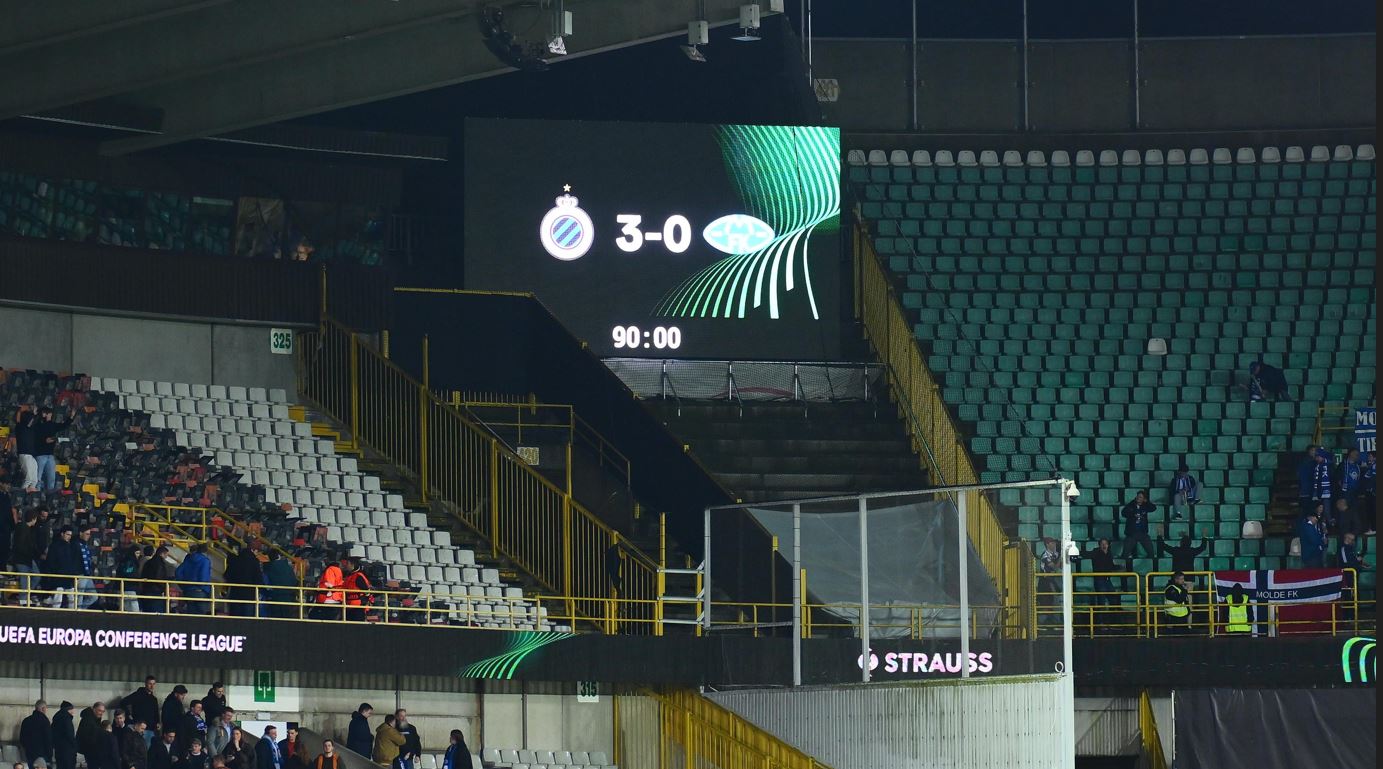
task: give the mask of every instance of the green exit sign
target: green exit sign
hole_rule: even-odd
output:
[[[275,675],[273,671],[254,671],[254,703],[274,703],[276,694]]]

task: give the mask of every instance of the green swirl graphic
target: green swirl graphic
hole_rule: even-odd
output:
[[[659,316],[713,318],[746,318],[751,313],[766,313],[771,320],[780,318],[780,303],[792,290],[804,290],[813,319],[819,319],[808,259],[810,239],[814,230],[838,228],[840,211],[840,136],[838,127],[722,126],[717,131],[725,163],[749,213],[770,225],[776,236],[765,246],[750,253],[729,255],[697,272],[665,295],[654,311]]]

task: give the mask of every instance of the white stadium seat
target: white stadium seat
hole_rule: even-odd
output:
[[[889,159],[890,165],[898,167],[908,166],[911,162],[908,153],[904,150],[898,149],[891,151]]]
[[[911,161],[914,166],[926,167],[932,164],[931,154],[928,150],[921,149],[913,151]]]

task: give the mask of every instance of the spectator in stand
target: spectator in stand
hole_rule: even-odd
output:
[[[1299,491],[1298,498],[1302,516],[1314,508],[1312,498],[1314,494],[1318,447],[1310,444],[1298,461],[1297,468],[1297,475]]]
[[[228,560],[224,573],[224,581],[235,586],[228,588],[228,597],[231,601],[230,610],[231,615],[242,617],[253,617],[258,615],[258,608],[255,602],[258,594],[258,586],[264,583],[262,570],[258,558],[249,544],[242,544],[237,553]],[[252,585],[257,587],[244,587]]]
[[[311,769],[341,769],[339,755],[335,753],[333,740],[324,738],[322,752],[311,764]]]
[[[1123,545],[1121,555],[1127,561],[1127,571],[1133,572],[1133,560],[1140,546],[1146,557],[1155,558],[1155,551],[1149,535],[1149,524],[1148,515],[1158,509],[1148,499],[1147,491],[1139,490],[1132,501],[1125,505],[1120,514],[1125,521]]]
[[[1302,568],[1324,568],[1325,538],[1318,527],[1319,521],[1318,515],[1314,510],[1298,523],[1297,530],[1300,546],[1300,556],[1302,563]]]
[[[412,754],[405,748],[398,754],[390,765],[390,769],[412,769]]]
[[[169,561],[169,551],[167,546],[160,545],[141,567],[140,576],[141,581],[138,590],[140,611],[147,613],[164,613],[168,612],[167,589],[167,582],[170,578]]]
[[[209,614],[212,608],[209,601],[211,588],[211,562],[206,553],[207,547],[203,542],[193,546],[192,550],[178,567],[174,575],[179,582],[183,598],[184,612],[192,614]]]
[[[207,749],[213,755],[225,755],[226,746],[230,744],[234,733],[237,729],[234,724],[234,709],[227,707],[221,711],[219,719],[208,722]]]
[[[121,751],[120,736],[125,727],[123,713],[116,711],[114,721],[104,722],[101,726],[101,731],[98,735],[96,760],[95,769],[129,769],[121,766]],[[92,762],[88,758],[88,769],[93,769]]]
[[[372,757],[376,763],[389,767],[407,742],[404,736],[395,728],[396,716],[392,714],[386,714],[383,723],[376,729]]]
[[[231,735],[226,745],[221,751],[221,755],[225,760],[226,769],[255,769],[256,765],[254,751],[245,743],[242,729],[234,725],[231,729]]]
[[[1174,521],[1182,519],[1184,510],[1189,520],[1193,522],[1194,506],[1199,503],[1199,485],[1196,478],[1190,475],[1188,466],[1182,461],[1170,486],[1171,507]]]
[[[1273,400],[1293,401],[1288,383],[1282,370],[1267,364],[1260,360],[1249,364],[1249,387],[1250,401],[1257,402],[1269,397]]]
[[[102,702],[97,702],[80,712],[76,738],[79,753],[87,757],[88,769],[97,769],[93,759],[100,755],[101,747],[101,737],[103,733],[102,720],[106,711],[106,705]]]
[[[284,769],[284,759],[277,738],[277,731],[276,726],[270,725],[265,728],[264,736],[255,745],[255,769]]]
[[[1338,496],[1346,500],[1352,505],[1360,493],[1363,468],[1358,448],[1349,448],[1336,472],[1337,478]]]
[[[45,588],[52,591],[45,602],[52,606],[63,606],[65,602],[65,594],[73,590],[75,586],[75,579],[65,578],[69,575],[74,577],[80,574],[79,556],[73,549],[73,530],[71,526],[62,526],[55,532],[47,550],[47,557],[42,568],[49,576],[45,578]]]
[[[285,769],[307,769],[307,758],[300,740],[298,729],[293,727],[289,727],[285,739],[278,744],[283,757]]]
[[[129,715],[130,719],[143,722],[146,726],[146,730],[142,735],[146,742],[146,748],[152,744],[159,723],[160,713],[160,705],[155,693],[157,681],[155,676],[147,675],[143,686],[122,699],[121,706]]]
[[[217,680],[209,688],[208,692],[202,699],[202,706],[208,723],[219,721],[223,711],[229,708],[228,702],[223,682]]]
[[[1159,555],[1165,554],[1171,557],[1173,572],[1192,572],[1196,571],[1195,557],[1206,551],[1209,545],[1208,538],[1208,529],[1205,529],[1200,545],[1193,547],[1191,537],[1187,535],[1182,535],[1178,546],[1172,548],[1166,544],[1165,540],[1159,537],[1158,544]],[[1188,581],[1192,581],[1188,576]]]
[[[1336,533],[1342,535],[1347,534],[1358,534],[1362,529],[1355,507],[1350,501],[1343,497],[1339,497],[1335,501],[1334,509],[1330,528]]]
[[[58,489],[55,471],[56,467],[54,453],[61,426],[54,421],[54,413],[52,407],[44,406],[39,409],[38,421],[34,427],[34,452],[33,457],[36,462],[39,488],[50,493]]]
[[[405,740],[404,748],[413,757],[421,755],[421,739],[417,731],[407,719],[407,710],[398,708],[395,712],[395,727]],[[413,758],[410,758],[408,765],[405,769],[412,769]]]
[[[151,746],[148,753],[147,769],[172,769],[178,758],[176,749],[177,733],[175,728],[165,727],[160,739]]]
[[[1333,482],[1331,476],[1330,462],[1332,458],[1331,453],[1324,449],[1317,449],[1314,467],[1312,471],[1311,502],[1316,503],[1323,503],[1328,506],[1333,495]],[[1315,509],[1315,503],[1311,508]]]
[[[263,595],[268,616],[282,618],[294,618],[299,616],[298,608],[292,604],[297,603],[299,582],[292,566],[277,549],[269,549],[268,562],[264,570],[264,583],[277,589],[264,589]]]
[[[1166,635],[1186,635],[1190,629],[1189,592],[1185,584],[1185,575],[1178,570],[1168,583],[1164,591],[1164,615],[1163,619]]]
[[[37,417],[31,406],[21,405],[17,410],[13,432],[12,444],[19,461],[23,476],[22,488],[26,492],[34,492],[38,490],[39,480],[37,461],[35,455],[35,437]]]
[[[41,573],[38,565],[43,547],[38,539],[42,534],[39,525],[39,514],[37,510],[30,510],[24,517],[24,521],[17,526],[13,535],[11,550],[11,558],[15,570],[21,574],[19,578],[19,588],[21,592],[20,606],[34,605],[37,600],[31,591],[39,587],[37,577],[23,576]]]
[[[143,719],[137,716],[130,716],[127,725],[118,736],[120,746],[121,766],[125,769],[147,769],[147,757],[148,747],[145,742],[144,732],[147,725]]]
[[[1356,547],[1356,537],[1354,533],[1345,533],[1342,538],[1337,555],[1338,566],[1343,569],[1353,569],[1361,573],[1369,568],[1368,564],[1364,557],[1367,554],[1364,549]]]
[[[171,729],[175,731],[181,728],[184,720],[186,699],[188,694],[188,689],[180,684],[175,686],[162,703],[159,722],[163,730]]]
[[[1114,573],[1120,571],[1115,563],[1110,541],[1102,537],[1098,542],[1096,548],[1086,552],[1085,557],[1091,562],[1091,571],[1097,573]],[[1119,596],[1115,589],[1109,576],[1095,576],[1094,581],[1095,592],[1094,601],[1097,606],[1115,606],[1119,604]]]
[[[54,762],[54,748],[51,723],[47,714],[47,702],[40,698],[35,703],[33,712],[21,722],[19,735],[21,748],[28,763],[33,765],[40,760],[51,766]]]
[[[7,476],[0,475],[0,569],[8,569],[10,563],[11,545],[18,520],[15,507],[10,492],[10,484]]]
[[[197,742],[204,747],[206,743],[207,725],[203,704],[201,700],[194,700],[189,704],[189,709],[182,722],[179,730],[178,755],[183,756],[190,754],[193,742]]]
[[[208,769],[210,755],[206,752],[203,740],[195,737],[189,744],[188,752],[181,760],[181,769]],[[217,755],[216,760],[222,760]],[[220,763],[224,768],[224,761]]]
[[[344,571],[338,563],[333,562],[326,565],[318,582],[316,600],[318,606],[313,609],[312,616],[316,619],[343,619],[343,610],[344,594],[341,588],[344,581]]]
[[[341,560],[345,573],[343,578],[344,596],[347,608],[346,613],[346,619],[359,622],[366,619],[367,607],[373,603],[374,597],[370,592],[373,588],[368,576],[361,567],[359,561],[351,556]]]
[[[374,741],[374,736],[368,721],[374,711],[369,703],[362,703],[356,711],[352,713],[348,730],[346,745],[348,749],[362,756],[371,757]]]
[[[1363,526],[1367,535],[1375,535],[1376,528],[1376,452],[1370,451],[1367,455],[1361,474],[1360,488],[1363,505]]]
[[[462,731],[458,729],[453,729],[450,734],[450,743],[445,753],[441,769],[479,769],[473,765],[471,753],[464,739]]]
[[[93,539],[98,527],[86,525],[81,527],[73,544],[80,567],[79,577],[77,581],[75,598],[77,607],[83,609],[89,608],[99,600],[95,584],[92,578],[94,574],[95,554]]]
[[[56,769],[75,769],[78,749],[73,714],[74,705],[68,701],[63,701],[60,705],[58,711],[52,718],[51,731],[56,765]]]
[[[1039,577],[1037,590],[1039,603],[1039,619],[1041,623],[1050,624],[1059,622],[1058,612],[1051,608],[1057,606],[1060,600],[1061,587],[1058,577],[1051,575],[1059,575],[1061,571],[1061,564],[1057,541],[1051,537],[1045,537],[1043,550],[1039,557],[1038,571],[1045,576]]]

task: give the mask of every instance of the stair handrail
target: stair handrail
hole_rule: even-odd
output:
[[[351,439],[416,477],[426,503],[429,494],[449,501],[448,511],[464,526],[489,543],[494,553],[527,572],[539,585],[577,604],[572,613],[581,614],[580,598],[601,598],[614,591],[606,558],[614,552],[626,553],[632,566],[622,576],[621,611],[637,612],[655,599],[657,562],[529,465],[498,438],[360,338],[359,334],[325,314],[316,330],[300,332],[307,342],[298,344],[300,397],[347,426]],[[617,629],[619,617],[608,617],[607,601],[594,602],[588,618]],[[442,473],[453,473],[451,491],[463,490],[468,494],[449,494],[431,483]],[[549,540],[539,542],[533,533],[546,532]],[[365,435],[368,425],[380,434]]]
[[[856,314],[884,369],[885,377],[919,455],[919,461],[932,477],[934,485],[978,485],[979,477],[974,461],[961,438],[962,434],[940,397],[940,389],[918,345],[887,272],[862,226],[857,223],[853,229],[856,265]],[[1026,635],[1031,635],[1031,611],[1021,610],[1032,605],[1032,581],[1024,578],[1022,569],[1011,568],[1006,553],[1011,547],[987,494],[978,494],[977,503],[968,507],[967,532],[980,558],[1006,602],[1024,620],[1019,629]],[[930,428],[925,425],[918,395],[927,397]],[[949,444],[949,458],[938,455],[936,445]]]
[[[1140,693],[1138,709],[1138,715],[1143,753],[1147,757],[1149,769],[1168,769],[1168,764],[1163,748],[1149,694],[1145,689]]]
[[[675,690],[665,691],[646,690],[641,693],[660,704],[660,724],[664,749],[669,741],[680,744],[688,766],[710,765],[717,757],[733,757],[736,766],[760,766],[778,769],[831,769],[827,765],[731,710],[693,690]]]
[[[143,514],[155,523],[154,529],[157,536],[161,527],[165,526],[183,536],[190,542],[210,545],[213,553],[220,556],[223,562],[228,558],[227,548],[222,546],[222,537],[213,535],[213,531],[239,546],[249,545],[263,552],[275,551],[292,566],[300,581],[305,573],[306,561],[296,556],[272,540],[254,531],[250,525],[219,507],[188,506],[147,503],[134,503],[131,507],[129,517],[130,528],[137,538],[143,538],[139,515]],[[202,518],[198,524],[174,519],[174,511],[186,511]],[[200,529],[202,533],[199,537],[194,529]],[[218,518],[223,525],[215,525]]]

